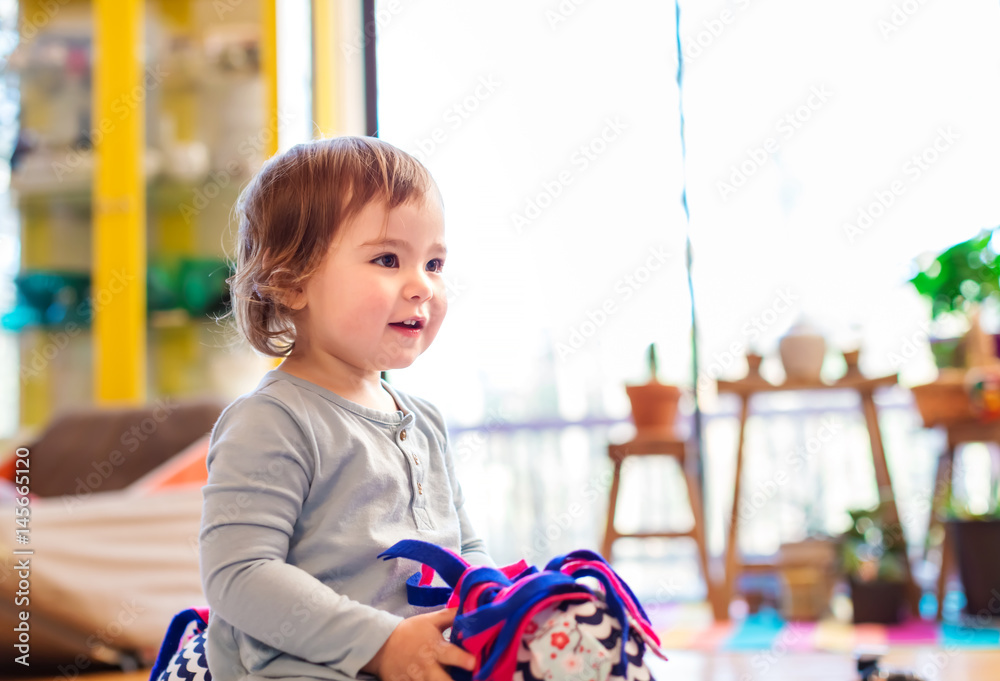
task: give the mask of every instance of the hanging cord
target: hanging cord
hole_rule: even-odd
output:
[[[675,26],[677,61],[676,79],[678,92],[679,122],[682,159],[682,183],[681,200],[686,220],[685,260],[691,315],[692,387],[693,385],[694,413],[693,435],[698,478],[704,496],[704,477],[702,465],[702,416],[698,394],[699,374],[698,338],[694,291],[692,276],[692,262],[691,227],[686,185],[686,152],[685,123],[683,107],[683,56],[680,31],[680,13],[679,0],[675,0]]]

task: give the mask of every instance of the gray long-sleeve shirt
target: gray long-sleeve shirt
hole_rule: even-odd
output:
[[[403,411],[381,412],[349,401],[324,388],[276,369],[268,372],[254,391],[237,399],[221,415],[212,433],[200,539],[202,581],[211,611],[207,642],[208,663],[214,680],[293,678],[350,679],[373,657],[402,618],[429,610],[407,605],[404,580],[419,567],[407,560],[378,561],[377,555],[403,538],[421,539],[460,551],[471,564],[492,564],[469,521],[449,450],[445,426],[439,412],[428,402],[399,392],[384,384]]]

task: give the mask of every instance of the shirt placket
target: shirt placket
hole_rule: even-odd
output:
[[[404,457],[410,472],[411,490],[411,510],[418,528],[423,529],[432,529],[427,506],[428,491],[426,487],[426,464],[421,458],[423,453],[417,444],[418,439],[414,423],[414,414],[408,413],[396,428],[394,440]]]

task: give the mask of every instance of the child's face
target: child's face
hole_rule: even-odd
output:
[[[296,349],[301,351],[305,360],[314,362],[317,367],[330,367],[344,363],[346,368],[368,372],[408,367],[433,341],[446,313],[447,302],[442,271],[446,254],[443,213],[437,193],[433,191],[420,200],[408,202],[388,212],[383,204],[375,202],[369,204],[339,232],[318,270],[293,298],[291,305],[296,311]]]

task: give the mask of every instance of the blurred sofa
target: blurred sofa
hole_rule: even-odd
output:
[[[140,407],[116,409],[88,409],[60,415],[33,441],[14,444],[0,465],[0,480],[7,486],[0,498],[0,544],[4,562],[0,566],[0,645],[9,652],[17,642],[15,628],[27,610],[30,636],[30,670],[15,662],[12,654],[0,661],[0,672],[24,675],[47,671],[69,677],[104,666],[131,667],[151,664],[172,615],[182,609],[204,603],[199,577],[197,540],[209,434],[225,404],[217,401],[175,402],[167,400]],[[19,446],[28,449],[30,489],[29,545],[15,544],[14,450]],[[28,603],[16,596],[23,586],[17,564],[26,558],[30,560]],[[32,550],[31,554],[14,556],[13,550]]]

